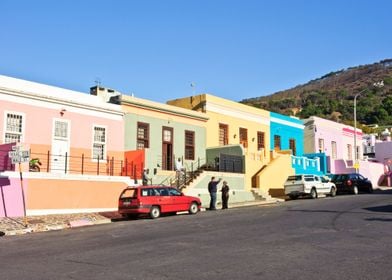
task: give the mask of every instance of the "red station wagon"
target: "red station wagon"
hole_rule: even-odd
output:
[[[198,197],[186,196],[178,190],[172,187],[162,186],[141,186],[137,187],[129,187],[123,190],[119,198],[118,210],[121,215],[127,217],[134,217],[143,214],[149,214],[152,219],[158,218],[163,213],[175,213],[181,211],[187,211],[191,214],[196,214],[199,210],[200,212],[201,202]]]

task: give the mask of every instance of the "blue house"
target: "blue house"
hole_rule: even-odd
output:
[[[302,120],[295,118],[272,112],[270,112],[270,149],[278,151],[283,150],[292,150],[292,156],[302,156],[304,152],[304,125]]]
[[[325,154],[314,154],[304,155],[304,125],[302,120],[295,118],[272,112],[270,112],[270,149],[276,151],[287,150],[291,150],[292,156],[292,166],[295,170],[295,174],[308,174],[323,175],[325,172]]]

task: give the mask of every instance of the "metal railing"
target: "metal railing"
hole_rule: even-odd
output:
[[[113,156],[108,156],[105,158],[96,158],[88,157],[83,153],[80,155],[71,155],[67,153],[63,155],[53,154],[49,151],[45,153],[34,152],[30,150],[30,157],[29,172],[42,172],[53,173],[70,174],[93,175],[116,176],[125,176],[141,180],[144,166],[144,162],[135,162],[121,159],[117,159]],[[2,166],[3,171],[15,169],[11,163],[11,159],[8,158],[7,151],[3,151],[2,155],[0,159],[1,162],[6,162]]]

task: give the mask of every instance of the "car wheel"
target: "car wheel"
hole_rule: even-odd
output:
[[[353,186],[353,190],[352,191],[354,195],[357,195],[359,191],[358,192],[358,187],[357,186]]]
[[[310,194],[310,195],[312,199],[316,199],[317,197],[317,192],[315,188],[312,188]]]
[[[190,206],[188,211],[190,215],[191,214],[196,214],[198,211],[199,210],[198,207],[197,203],[193,202],[192,202]]]
[[[150,212],[150,217],[153,219],[159,218],[161,213],[160,210],[161,209],[157,206],[152,206]]]
[[[333,197],[337,196],[336,195],[336,188],[334,187],[332,187],[330,192],[330,196]]]

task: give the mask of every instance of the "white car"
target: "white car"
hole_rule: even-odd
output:
[[[296,199],[300,196],[309,195],[313,198],[317,198],[319,194],[331,195],[333,198],[336,194],[336,187],[334,183],[332,183],[328,177],[322,177],[315,175],[293,175],[288,177],[284,185],[285,193],[288,196],[292,199]]]

